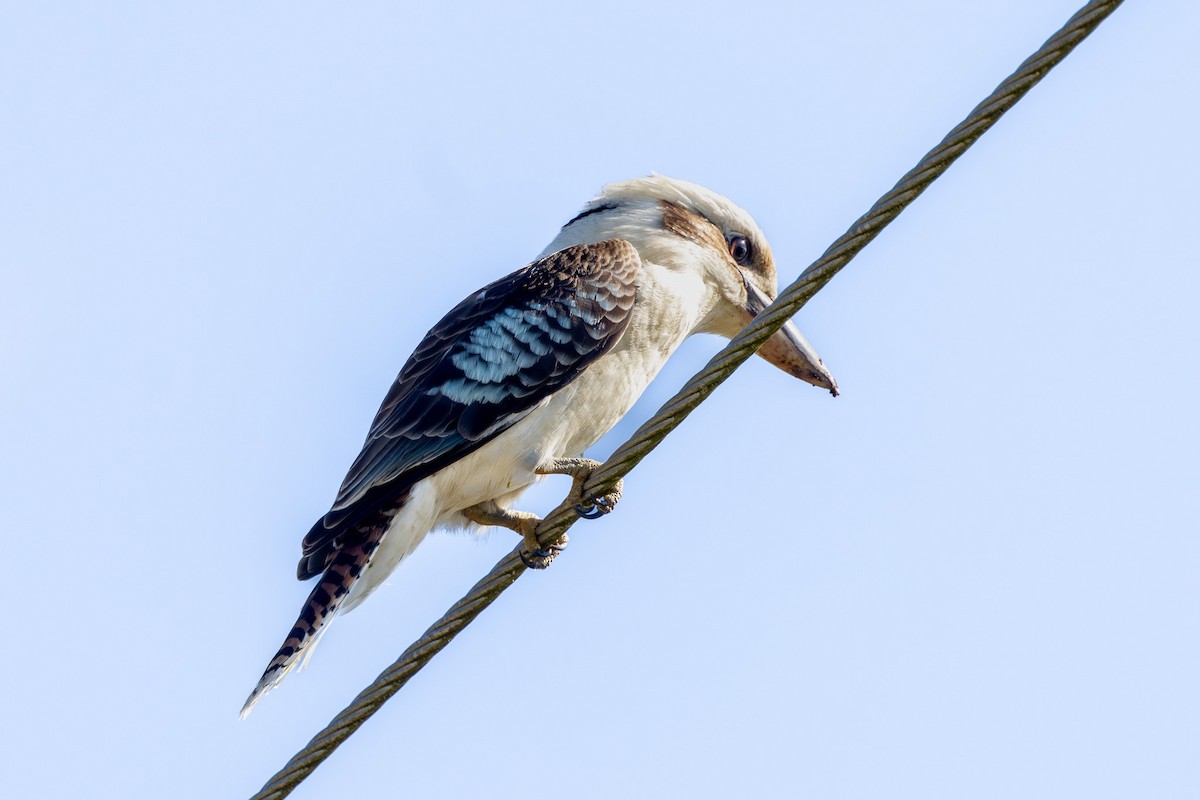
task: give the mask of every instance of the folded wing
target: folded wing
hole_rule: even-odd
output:
[[[562,388],[618,342],[627,325],[635,298],[640,261],[635,247],[619,239],[596,244],[575,246],[553,253],[478,291],[454,308],[430,331],[407,362],[386,397],[330,511],[316,523],[304,539],[297,577],[306,579],[322,573],[341,548],[356,544],[355,532],[419,480],[474,451],[524,417],[543,400]]]

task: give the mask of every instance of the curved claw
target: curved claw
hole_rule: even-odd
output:
[[[543,569],[547,568],[557,554],[547,550],[526,551],[523,548],[520,553],[520,557],[525,566],[531,569]]]
[[[587,506],[580,504],[575,504],[574,509],[578,516],[584,519],[592,520],[597,519],[607,514],[612,508],[606,509],[600,506],[599,501]]]
[[[564,532],[558,543],[543,547],[532,548],[528,546],[521,548],[519,555],[525,566],[531,569],[545,569],[566,549],[568,538]]]
[[[620,489],[618,488],[608,494],[595,498],[590,499],[586,504],[582,502],[574,506],[575,511],[583,519],[597,519],[613,511],[620,496]]]

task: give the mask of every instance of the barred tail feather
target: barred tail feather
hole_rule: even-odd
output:
[[[265,694],[278,685],[291,670],[306,664],[324,632],[341,607],[347,595],[366,567],[386,532],[386,525],[373,527],[362,541],[339,550],[308,597],[294,626],[243,706],[239,717],[246,718],[255,705]]]

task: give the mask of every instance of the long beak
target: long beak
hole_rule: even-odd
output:
[[[791,375],[819,387],[827,389],[835,398],[839,394],[837,383],[813,348],[790,320],[781,329],[761,346],[757,354],[772,364]],[[756,316],[772,302],[753,282],[745,278],[748,295],[746,310],[752,318]]]

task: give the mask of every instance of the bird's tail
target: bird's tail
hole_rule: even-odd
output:
[[[382,540],[387,526],[372,527],[358,543],[341,547],[326,568],[307,599],[295,624],[244,704],[240,716],[244,719],[263,696],[280,683],[291,670],[306,663],[323,633],[338,611],[350,590],[363,572]]]

